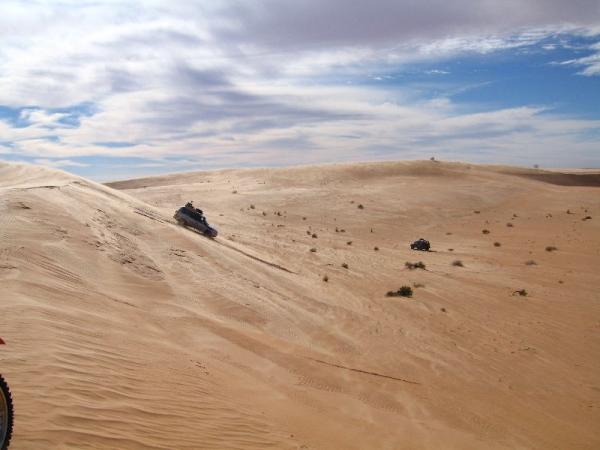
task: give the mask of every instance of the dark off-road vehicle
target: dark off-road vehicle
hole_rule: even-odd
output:
[[[188,202],[185,206],[178,209],[173,217],[177,220],[177,223],[183,226],[187,226],[195,229],[207,237],[214,238],[218,235],[218,231],[207,223],[202,210],[194,207],[192,202]]]
[[[425,251],[429,251],[430,249],[430,242],[422,238],[421,238],[411,244],[410,247],[411,249],[416,250]]]

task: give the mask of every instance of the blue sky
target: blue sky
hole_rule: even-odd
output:
[[[188,2],[180,1],[25,1],[3,0],[0,7],[0,159],[53,166],[101,180],[187,170],[359,161],[430,158],[549,167],[600,167],[600,1],[508,0],[503,2],[378,0],[369,2],[261,0],[246,2],[230,0]]]

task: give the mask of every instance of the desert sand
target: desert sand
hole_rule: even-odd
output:
[[[32,166],[0,163],[0,334],[9,344],[0,351],[0,370],[13,389],[16,415],[13,449],[600,449],[600,175],[425,161],[203,172],[139,179],[101,185],[64,172]],[[174,223],[173,211],[189,199],[202,208],[220,235],[213,241]],[[431,240],[432,252],[410,251],[409,243],[421,237]],[[413,287],[413,298],[384,296],[404,285]],[[410,271],[404,263],[420,261],[427,267]]]

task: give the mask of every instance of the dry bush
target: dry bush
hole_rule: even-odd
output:
[[[487,229],[483,229],[482,232],[484,234],[490,234],[490,231]]]
[[[386,293],[386,296],[391,297],[412,297],[413,293],[412,287],[408,286],[402,286],[401,288],[396,291],[390,291]]]
[[[425,264],[423,262],[419,261],[414,263],[408,262],[405,263],[405,267],[409,269],[410,270],[418,269],[422,269],[425,270],[426,268]]]
[[[505,225],[508,227],[513,227],[514,225],[510,222],[509,222]]]
[[[379,251],[379,247],[377,246],[375,246],[374,249],[374,251]]]
[[[326,275],[324,275],[322,279],[324,281],[322,282],[327,282],[329,281],[329,277]]]
[[[528,292],[524,289],[520,289],[522,290],[518,290],[514,291],[512,295],[527,296],[528,294]]]
[[[348,269],[348,264],[346,263],[342,263],[342,268]]]
[[[545,247],[545,249],[547,252],[552,252],[558,250],[557,247],[553,246],[549,246]]]
[[[251,204],[250,207],[250,209],[255,209],[255,205],[253,204]]]
[[[452,262],[452,266],[460,267],[464,267],[463,262],[460,260],[456,260]]]
[[[361,204],[360,203],[357,207],[359,208],[357,209],[364,209],[364,206]]]
[[[310,236],[313,238],[318,238],[318,237],[316,233],[314,233]]]
[[[525,264],[530,266],[534,265],[538,265],[537,264],[534,260],[529,260],[525,262]]]
[[[583,218],[582,221],[591,220],[592,218],[591,216],[587,216]]]
[[[494,242],[494,246],[496,247],[500,247],[501,245],[501,243],[499,242]]]
[[[352,246],[352,242],[354,241],[347,241],[346,244],[350,246],[351,244]]]
[[[310,249],[310,252],[316,253],[317,251],[317,249],[313,247],[313,248]]]

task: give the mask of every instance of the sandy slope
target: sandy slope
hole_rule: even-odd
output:
[[[28,166],[0,165],[0,334],[10,345],[0,353],[0,367],[13,389],[18,413],[14,449],[63,448],[300,448],[475,449],[488,448],[591,449],[600,447],[600,243],[600,191],[592,181],[561,183],[539,171],[428,162],[364,164],[265,170],[234,170],[160,177],[116,183],[109,188],[60,172]],[[171,223],[174,208],[191,198],[203,209],[221,234],[214,242]],[[419,282],[412,299],[386,298],[386,291]],[[422,236],[432,240],[435,252],[415,253],[406,244]],[[405,261],[424,261],[428,270],[407,270]],[[511,295],[524,287],[528,297]],[[450,263],[462,259],[463,268]]]

